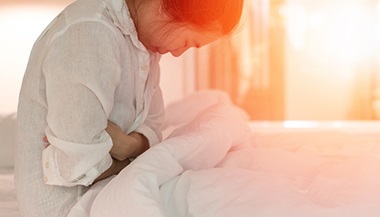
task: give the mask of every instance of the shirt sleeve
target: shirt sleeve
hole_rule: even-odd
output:
[[[161,128],[164,121],[165,116],[164,109],[164,103],[163,98],[162,91],[159,85],[160,73],[159,62],[160,56],[156,55],[153,58],[151,67],[155,76],[151,84],[153,93],[152,98],[149,103],[148,113],[146,118],[144,122],[140,125],[139,125],[135,131],[144,135],[148,139],[150,147],[162,141],[162,133]]]
[[[101,23],[92,21],[84,21],[73,25],[58,33],[51,43],[50,47],[43,64],[43,72],[46,83],[46,95],[48,107],[46,134],[50,144],[42,153],[44,180],[46,184],[64,186],[89,185],[113,163],[109,152],[112,146],[112,141],[106,130],[107,120],[114,104],[114,93],[120,79],[120,59],[117,40],[116,36],[111,27]]]
[[[147,119],[134,131],[143,134],[148,140],[149,141],[149,145],[152,146],[157,144],[162,141],[162,137],[161,126],[163,122],[164,116],[164,107],[158,106],[163,104],[162,101],[162,96],[161,89],[158,89],[155,94],[151,103],[148,114]]]

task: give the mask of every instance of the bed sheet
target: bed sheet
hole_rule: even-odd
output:
[[[0,171],[0,217],[19,217],[18,207],[17,202],[15,188],[13,178],[14,180],[14,175],[12,170],[3,170],[5,171]]]

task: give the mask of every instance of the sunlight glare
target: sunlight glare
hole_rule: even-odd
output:
[[[296,48],[302,48],[304,45],[305,33],[307,26],[307,16],[305,8],[302,6],[294,3],[292,4],[287,4],[280,8],[280,12],[285,19],[285,28],[287,29],[287,33],[290,41],[292,45]]]
[[[279,9],[284,18],[286,30],[290,44],[296,49],[301,49],[306,50],[312,47],[319,47],[319,52],[316,56],[322,56],[327,55],[331,58],[338,58],[347,62],[358,61],[369,57],[371,46],[370,40],[373,35],[373,31],[371,27],[371,13],[370,8],[365,5],[357,3],[348,3],[344,6],[339,8],[333,4],[321,7],[316,7],[312,9],[306,8],[302,5],[294,3],[287,3]],[[317,43],[317,46],[311,46],[304,43]],[[378,11],[380,10],[378,5]]]

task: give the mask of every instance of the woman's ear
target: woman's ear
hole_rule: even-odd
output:
[[[158,9],[159,14],[162,15],[163,15],[164,11],[162,3],[160,3]]]
[[[158,7],[158,15],[161,19],[166,21],[170,21],[171,19],[165,11],[164,7],[162,3],[160,3]]]

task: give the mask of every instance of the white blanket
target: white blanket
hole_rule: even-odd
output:
[[[380,216],[380,141],[360,140],[345,134],[329,132],[317,135],[327,136],[315,142],[308,139],[317,137],[309,134],[300,135],[286,144],[281,144],[281,140],[274,142],[268,137],[255,135],[250,131],[243,113],[226,100],[216,100],[218,102],[196,109],[198,116],[191,114],[191,120],[184,120],[185,124],[171,134],[168,138],[139,157],[117,176],[96,184],[90,189],[72,210],[68,217],[81,216],[143,217],[147,216],[168,217],[236,217],[262,217],[297,216],[344,217],[351,216],[376,217]],[[184,114],[192,109],[177,110],[177,114]],[[182,108],[186,108],[185,103]]]

